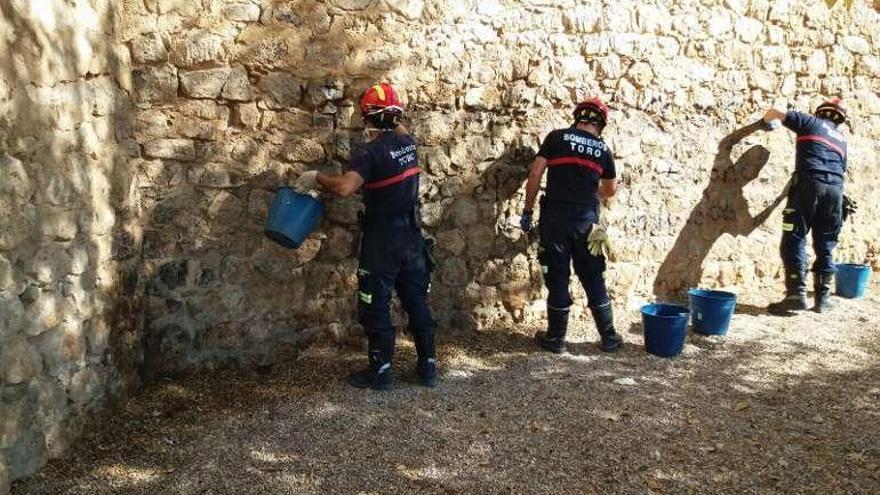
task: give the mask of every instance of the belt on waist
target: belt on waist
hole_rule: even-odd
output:
[[[404,213],[379,213],[361,216],[361,223],[364,228],[380,228],[407,229],[416,230],[422,227],[415,211]]]

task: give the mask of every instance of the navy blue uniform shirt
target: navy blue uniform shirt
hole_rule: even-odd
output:
[[[847,143],[843,135],[838,130],[834,122],[796,111],[788,111],[783,124],[797,134],[796,155],[796,172],[823,172],[835,175],[842,182],[846,166]]]
[[[562,202],[593,206],[598,209],[599,204],[598,191],[599,179],[616,179],[616,171],[611,151],[602,139],[586,131],[573,127],[551,131],[546,137],[537,154],[547,160],[548,173],[545,199],[551,202]]]
[[[393,132],[384,132],[377,138],[364,144],[355,151],[350,159],[349,170],[357,172],[365,181],[362,190],[366,216],[403,214],[410,212],[418,205],[419,176],[420,170],[417,157],[415,140],[410,135]]]

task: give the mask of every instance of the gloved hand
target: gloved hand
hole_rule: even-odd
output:
[[[858,209],[857,202],[850,197],[844,193],[842,201],[842,221],[845,222],[851,215],[855,214]]]
[[[778,128],[782,125],[780,120],[779,119],[775,119],[768,121],[762,119],[764,131],[772,131]]]
[[[587,246],[590,253],[594,256],[607,258],[610,257],[612,248],[608,235],[604,226],[598,223],[594,223],[587,237]]]
[[[316,179],[318,171],[314,170],[303,172],[294,182],[293,187],[295,191],[303,194],[318,188],[319,184]]]
[[[530,233],[533,228],[533,211],[529,210],[524,210],[521,217],[520,222],[520,226],[522,230],[526,233]]]

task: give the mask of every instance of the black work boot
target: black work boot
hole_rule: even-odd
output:
[[[557,354],[566,353],[565,338],[569,316],[569,309],[562,310],[548,307],[548,330],[545,332],[537,332],[535,336],[537,344],[544,349]]]
[[[604,352],[612,353],[618,351],[622,343],[622,338],[615,331],[613,320],[613,313],[611,303],[609,302],[601,306],[589,308],[590,309],[596,324],[601,340],[600,349]]]
[[[784,316],[791,315],[795,312],[809,309],[807,298],[806,283],[805,278],[806,274],[804,269],[797,267],[785,267],[785,279],[786,297],[778,302],[769,304],[766,309],[770,314]]]
[[[387,336],[370,333],[368,337],[368,352],[369,364],[367,368],[348,375],[347,382],[351,385],[358,388],[371,388],[377,390],[387,390],[391,389],[393,382],[392,362],[394,349],[394,335]]]
[[[815,304],[812,310],[819,313],[827,312],[834,308],[834,305],[831,299],[831,284],[834,277],[834,273],[814,273],[814,292]]]
[[[434,388],[438,383],[438,370],[435,351],[435,333],[433,332],[417,333],[413,334],[417,355],[417,359],[416,372],[423,386]]]

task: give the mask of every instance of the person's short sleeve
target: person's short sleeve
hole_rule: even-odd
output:
[[[606,149],[606,153],[605,154],[606,158],[603,164],[603,172],[601,175],[601,179],[616,179],[616,168],[614,160],[613,155],[610,149]]]
[[[556,132],[550,132],[545,138],[537,154],[537,156],[544,158],[548,158],[552,152],[554,144]]]
[[[369,182],[371,179],[373,167],[373,162],[369,150],[365,147],[361,146],[354,152],[350,158],[347,170],[356,172],[363,178],[365,182]]]
[[[812,126],[816,117],[797,111],[792,110],[787,112],[783,124],[784,126],[798,134],[805,132]]]

